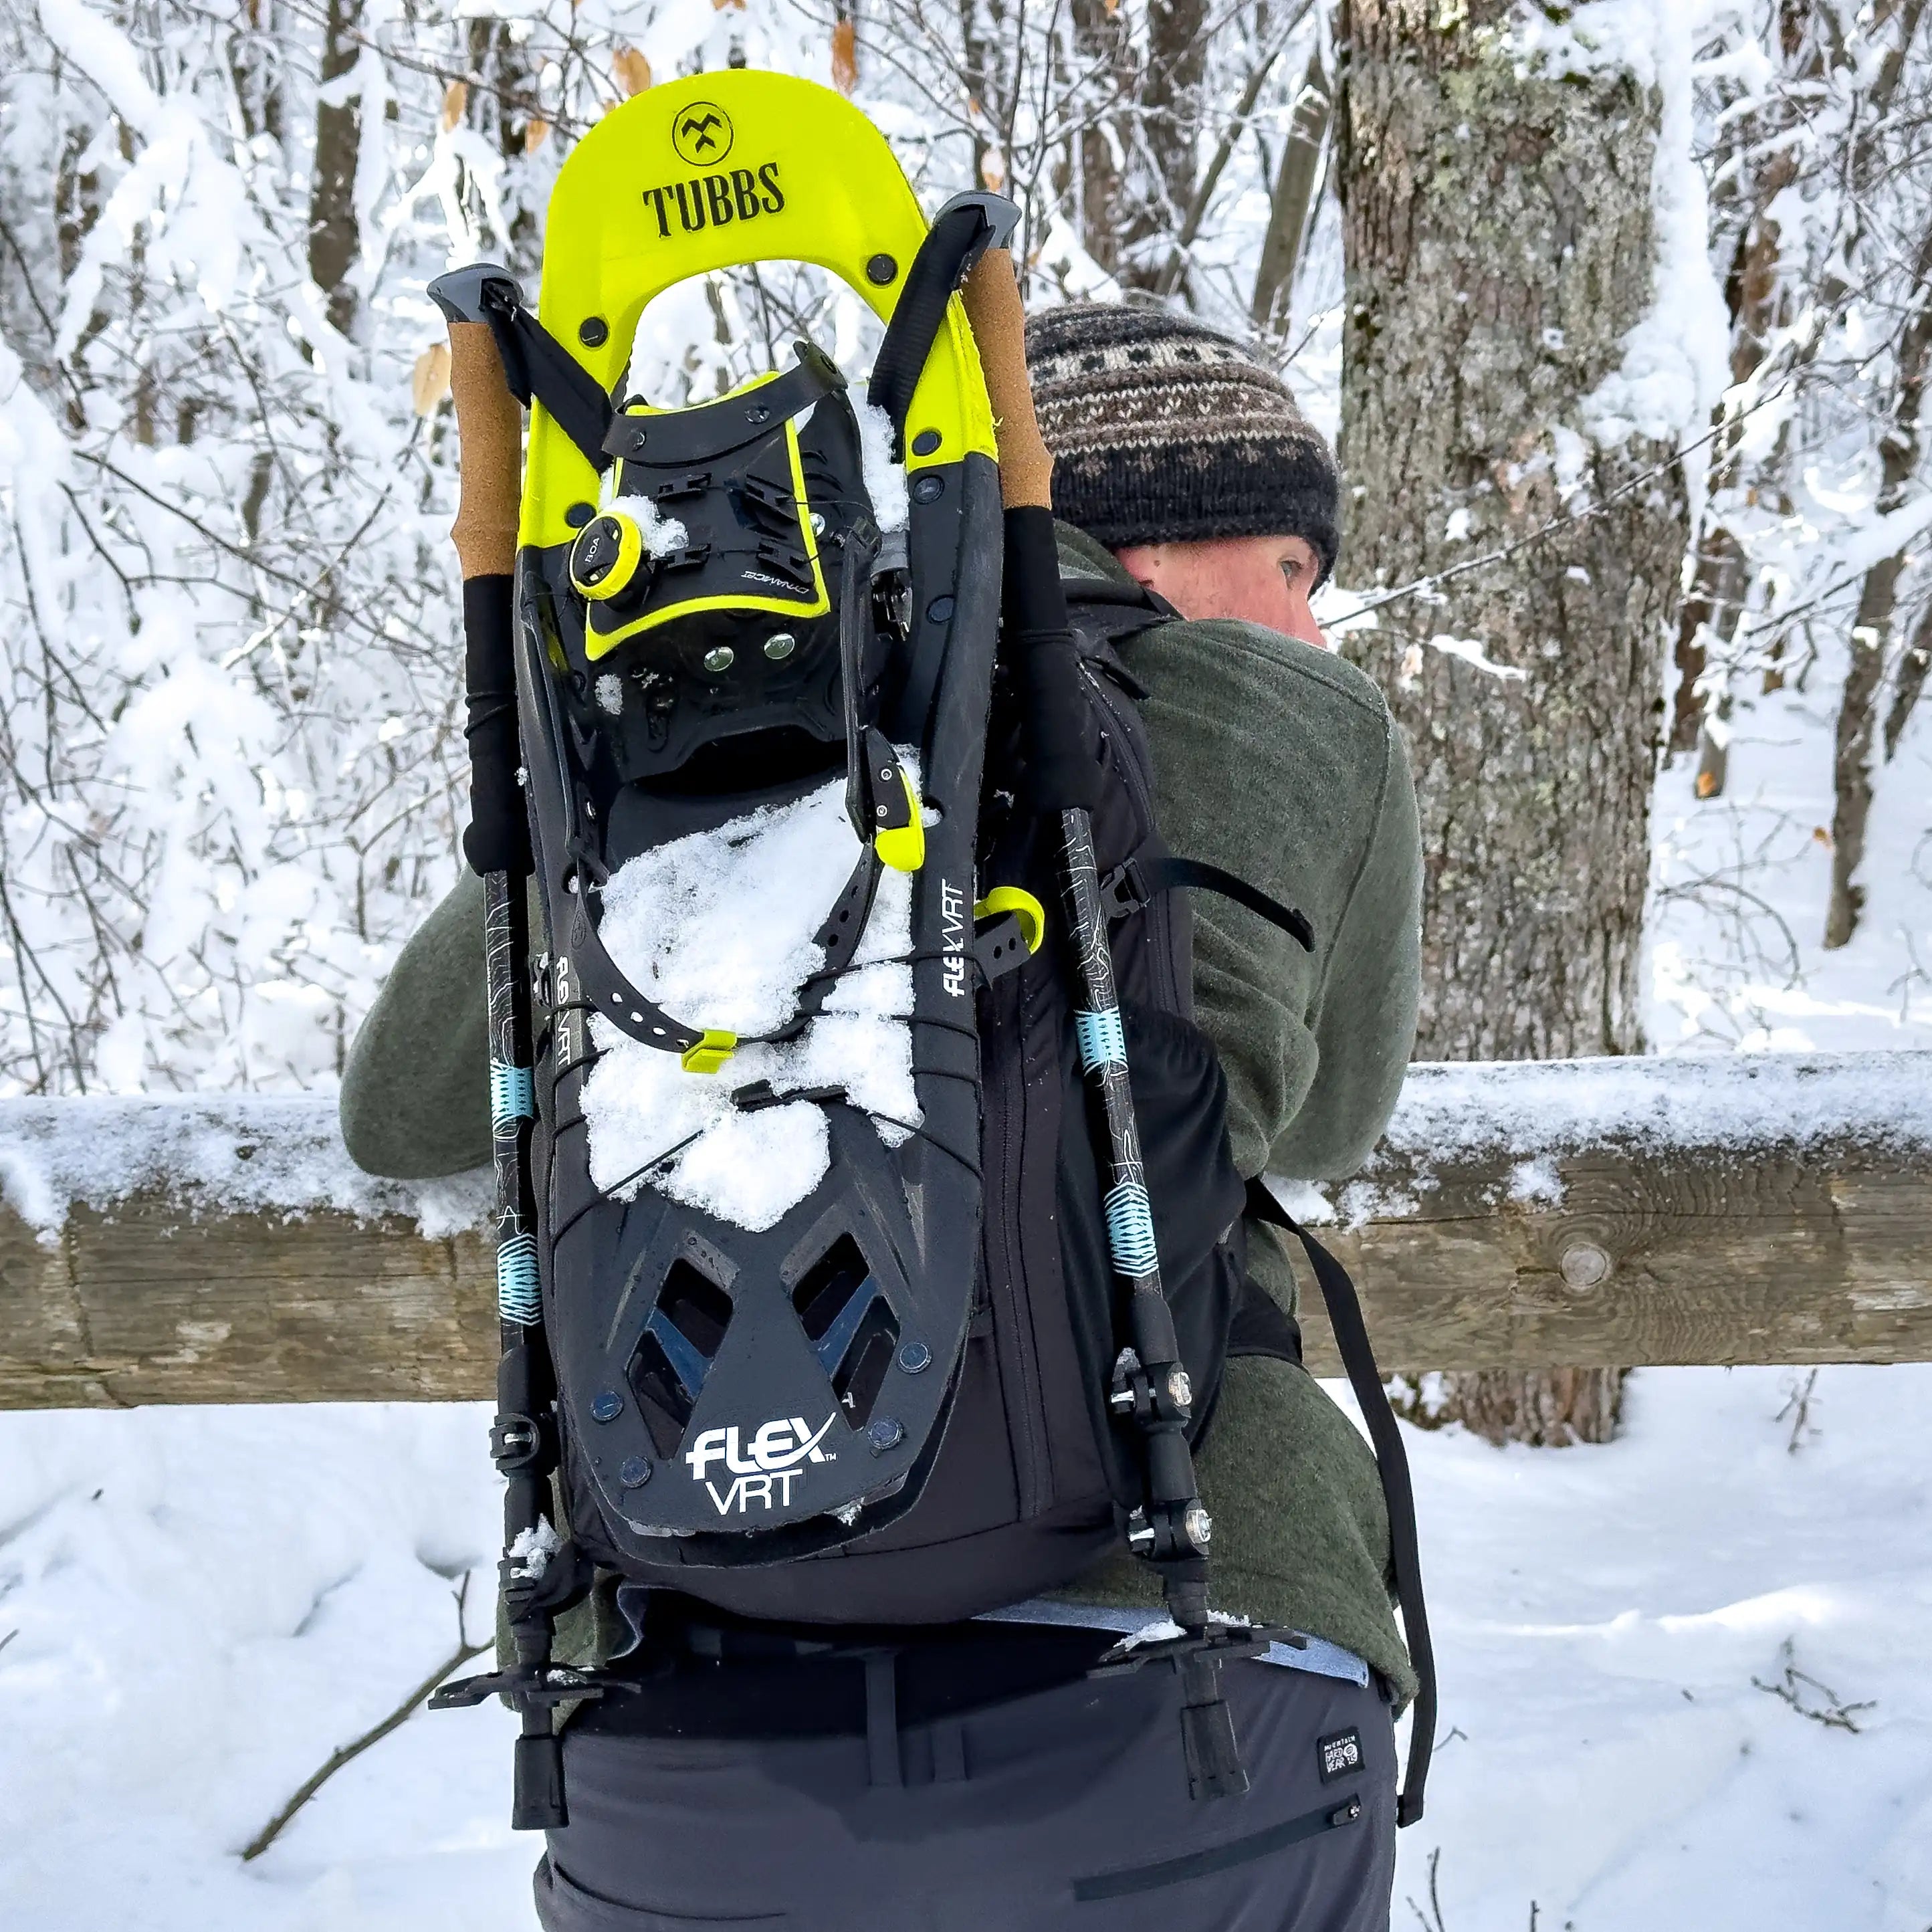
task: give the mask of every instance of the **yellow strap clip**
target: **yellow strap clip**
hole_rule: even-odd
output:
[[[1015,886],[996,886],[974,906],[975,920],[1010,913],[1017,918],[1028,954],[1037,953],[1044,939],[1046,915],[1040,902],[1033,894]]]
[[[683,1070],[692,1073],[708,1075],[715,1073],[733,1054],[738,1040],[736,1034],[721,1030],[706,1030],[698,1042],[685,1050],[680,1057]]]
[[[901,827],[879,830],[874,836],[874,847],[880,861],[889,868],[905,872],[916,872],[923,866],[926,849],[921,801],[904,762],[896,760],[898,775],[904,786],[909,811],[908,823]]]

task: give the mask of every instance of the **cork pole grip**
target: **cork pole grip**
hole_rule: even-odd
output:
[[[1039,431],[1025,358],[1024,314],[1010,251],[988,249],[970,272],[962,289],[963,300],[976,344],[996,423],[1003,501],[1006,508],[1051,508],[1052,459]]]
[[[488,323],[453,321],[448,325],[452,356],[451,382],[460,438],[460,499],[452,535],[465,581],[484,576],[508,576],[514,570],[518,524],[521,456],[521,408],[507,385],[493,331]]]

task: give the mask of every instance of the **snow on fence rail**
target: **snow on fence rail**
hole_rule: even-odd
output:
[[[1340,1186],[1282,1188],[1355,1273],[1385,1368],[1932,1359],[1932,1053],[1416,1066],[1387,1138],[1364,1174]],[[0,1408],[329,1400],[487,1398],[496,1345],[484,1175],[435,1184],[378,1183],[357,1172],[340,1147],[330,1100],[218,1095],[178,1100],[0,1101]],[[1304,1307],[1311,1366],[1332,1372],[1335,1357],[1318,1312]]]

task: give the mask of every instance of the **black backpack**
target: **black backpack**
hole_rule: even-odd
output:
[[[1002,915],[983,920],[971,955],[981,1062],[980,1253],[970,1317],[940,1444],[909,1509],[883,1527],[786,1561],[721,1564],[709,1540],[616,1534],[578,1430],[563,1432],[562,1496],[573,1537],[592,1562],[633,1580],[664,1585],[740,1615],[798,1622],[869,1624],[950,1623],[1067,1586],[1123,1543],[1142,1498],[1140,1471],[1108,1405],[1118,1352],[1115,1286],[1068,985],[1048,910],[1047,942],[1030,952]],[[1083,603],[1084,579],[1066,583],[1104,782],[1092,818],[1162,1272],[1193,1396],[1190,1443],[1205,1438],[1230,1351],[1300,1359],[1296,1325],[1245,1273],[1246,1191],[1228,1150],[1226,1084],[1212,1046],[1192,1021],[1192,918],[1179,884],[1222,886],[1306,944],[1300,918],[1209,867],[1176,862],[1159,838],[1139,690],[1113,647],[1113,638],[1172,614],[1151,599]],[[1059,856],[1050,832],[1027,805],[1016,694],[1004,670],[996,675],[980,808],[980,902],[1012,887],[1055,909]],[[564,1388],[601,1373],[601,1348],[577,1362],[568,1316],[550,1324]],[[720,1494],[745,1481],[715,1446],[704,1472]],[[871,1424],[861,1375],[841,1400],[860,1430]],[[682,1427],[665,1432],[666,1456],[691,1453]],[[678,1308],[670,1316],[697,1334],[702,1313]],[[823,1324],[802,1310],[809,1340],[836,1316],[829,1305]],[[844,1353],[863,1350],[861,1324]]]

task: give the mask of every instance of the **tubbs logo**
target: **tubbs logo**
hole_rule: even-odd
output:
[[[678,115],[672,130],[673,145],[680,158],[697,169],[713,166],[724,160],[731,149],[735,134],[729,117],[722,109],[706,100],[692,104]]]
[[[783,210],[786,199],[778,183],[778,164],[769,160],[758,166],[755,176],[750,168],[720,169],[691,179],[644,188],[643,198],[655,214],[660,238],[670,238],[674,223],[683,233],[696,233],[709,226],[721,229],[734,220],[746,221]]]

